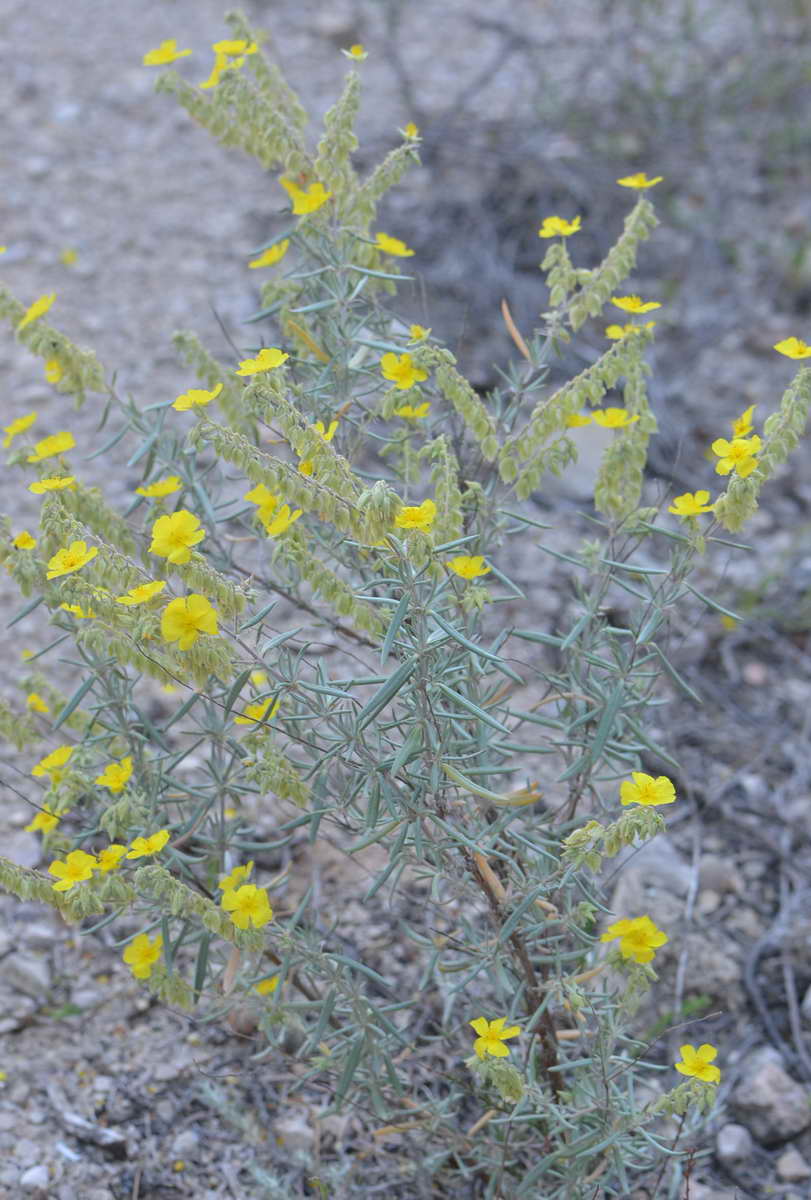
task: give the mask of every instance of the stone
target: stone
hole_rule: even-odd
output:
[[[718,1131],[716,1139],[716,1151],[719,1161],[725,1166],[739,1164],[751,1156],[753,1148],[753,1140],[749,1131],[745,1126],[734,1123],[727,1123]]]
[[[30,1167],[22,1173],[19,1179],[19,1186],[23,1191],[32,1193],[47,1190],[49,1183],[49,1172],[47,1166],[43,1164],[38,1164]]]
[[[185,1160],[195,1158],[199,1147],[199,1136],[194,1130],[188,1129],[178,1134],[174,1139],[172,1143],[171,1154],[171,1158]]]
[[[811,986],[809,986],[804,995],[801,1005],[801,1015],[803,1019],[807,1024],[811,1025]]]
[[[46,921],[27,922],[21,931],[21,939],[27,946],[37,949],[50,949],[59,939],[59,935],[56,927],[53,922]]]
[[[22,830],[11,833],[4,837],[3,844],[3,855],[18,865],[29,868],[34,868],[40,863],[42,854],[40,842],[36,835]]]
[[[18,1137],[14,1149],[14,1156],[17,1162],[20,1166],[27,1167],[36,1164],[38,1159],[41,1155],[42,1151],[41,1145],[37,1142],[27,1137]]]
[[[796,1148],[792,1146],[786,1149],[778,1158],[776,1164],[776,1170],[779,1178],[787,1182],[801,1182],[811,1178],[811,1167]]]
[[[305,1119],[295,1113],[281,1118],[274,1123],[274,1129],[277,1137],[286,1151],[294,1153],[309,1154],[313,1147],[315,1140],[315,1131]]]
[[[753,1054],[743,1077],[731,1096],[730,1109],[763,1146],[775,1146],[797,1135],[811,1125],[811,1107],[807,1090],[789,1076],[782,1064],[779,1054],[769,1046]]]
[[[43,998],[51,987],[51,974],[48,964],[42,959],[20,952],[13,952],[0,962],[0,981],[34,998]]]

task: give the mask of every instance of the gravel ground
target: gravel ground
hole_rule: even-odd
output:
[[[653,361],[653,396],[662,432],[651,463],[650,494],[695,487],[692,463],[721,426],[752,402],[764,417],[794,372],[769,349],[778,337],[803,334],[811,301],[811,194],[808,152],[808,4],[572,2],[564,10],[535,0],[393,4],[332,2],[244,6],[252,21],[270,27],[291,80],[317,116],[336,94],[346,66],[338,48],[361,40],[367,47],[361,162],[373,162],[398,140],[397,128],[416,119],[424,133],[423,168],[390,203],[384,226],[416,247],[423,269],[408,312],[446,338],[476,382],[486,387],[509,345],[495,313],[504,294],[525,331],[543,303],[535,228],[546,212],[584,213],[583,262],[615,237],[627,201],[612,184],[628,163],[664,173],[659,229],[633,287],[668,300]],[[718,1117],[693,1173],[690,1200],[809,1196],[811,1132],[798,1116],[811,1083],[810,783],[807,750],[811,707],[809,510],[811,479],[801,459],[769,491],[749,531],[750,555],[711,556],[698,583],[747,617],[735,630],[685,617],[675,632],[675,662],[704,700],[702,711],[674,702],[661,734],[681,764],[686,816],[670,821],[668,841],[627,865],[618,886],[641,896],[657,923],[682,930],[664,964],[654,1006],[678,1022],[705,1015],[699,1038],[719,1044],[726,1071]],[[74,0],[55,11],[45,0],[0,0],[0,44],[5,52],[0,153],[5,179],[0,276],[23,301],[56,290],[55,322],[117,374],[117,390],[143,405],[189,386],[169,340],[174,328],[193,328],[216,355],[232,355],[220,321],[239,345],[252,344],[240,321],[256,307],[256,286],[244,264],[283,199],[254,164],[218,147],[165,97],[153,96],[153,73],[139,65],[143,51],[174,35],[195,50],[198,63],[222,30],[220,3],[208,0],[103,4]],[[313,1110],[281,1111],[274,1102],[274,1064],[252,1062],[256,1041],[228,1025],[204,1025],[151,1004],[103,933],[81,941],[41,908],[0,900],[0,1197],[46,1195],[56,1200],[291,1195],[258,1188],[251,1164],[282,1178],[293,1163],[307,1174],[366,1143],[359,1123]],[[43,433],[70,426],[82,447],[97,447],[98,397],[66,420],[62,401],[41,378],[41,366],[8,336],[0,339],[3,424],[36,407]],[[23,831],[30,810],[0,776],[3,853],[32,866],[39,862],[38,838]],[[327,848],[315,863],[302,856],[298,878],[320,875],[328,903],[345,904],[349,885],[342,854]],[[43,645],[41,624],[32,613],[3,638],[4,692],[14,690],[19,648]],[[0,480],[0,511],[12,512],[15,529],[34,519],[35,506],[8,471]],[[343,928],[385,938],[391,915],[348,907]],[[116,469],[101,480],[108,500],[122,502],[136,478]],[[538,499],[570,516],[577,491]],[[20,601],[0,577],[0,612],[14,613]],[[568,366],[592,354],[586,334]],[[405,1140],[390,1159],[419,1152]],[[5,775],[20,764],[0,751]],[[78,252],[72,267],[59,258],[67,247]]]

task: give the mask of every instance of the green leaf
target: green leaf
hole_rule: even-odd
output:
[[[58,718],[54,723],[52,727],[55,732],[69,718],[81,702],[84,697],[90,690],[96,681],[96,677],[92,675],[86,678],[73,694],[70,699],[60,713]]]
[[[412,658],[403,663],[389,678],[387,682],[367,703],[358,715],[355,724],[355,735],[359,734],[386,706],[403,687],[416,669],[417,660]]]
[[[472,715],[492,728],[509,735],[509,729],[473,702],[440,681],[435,681],[435,687],[448,697],[458,703]]]

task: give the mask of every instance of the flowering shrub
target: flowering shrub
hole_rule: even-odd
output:
[[[763,485],[800,439],[811,403],[811,369],[803,367],[757,435],[750,408],[712,447],[726,489],[711,499],[712,467],[696,463],[697,491],[643,506],[644,467],[656,421],[647,400],[645,352],[657,322],[636,320],[661,305],[618,292],[657,221],[649,191],[662,180],[639,172],[618,178],[633,202],[616,245],[596,267],[574,265],[581,216],[541,218],[548,306],[529,340],[505,316],[522,361],[483,399],[430,329],[401,321],[392,310],[402,261],[419,255],[394,234],[372,231],[381,199],[418,160],[419,134],[414,125],[365,179],[351,165],[363,47],[346,51],[353,64],[313,152],[301,103],[239,15],[205,79],[197,84],[170,70],[158,84],[225,145],[241,147],[278,178],[279,225],[245,266],[269,272],[253,322],[263,331],[233,362],[218,362],[189,331],[174,336],[190,382],[183,394],[143,407],[119,399],[97,359],[45,320],[60,309],[51,292],[28,305],[0,290],[0,312],[63,397],[103,396],[121,421],[106,456],[127,438],[143,479],[122,515],[70,458],[77,441],[65,429],[39,439],[36,413],[19,414],[4,429],[9,468],[42,503],[38,537],[3,526],[0,559],[23,593],[76,648],[85,669],[68,696],[36,665],[21,680],[22,704],[0,708],[0,732],[31,757],[31,828],[42,836],[50,865],[39,873],[0,859],[0,884],[15,895],[53,905],[71,921],[130,921],[123,961],[163,1001],[217,1017],[250,998],[262,1036],[298,1063],[291,1080],[416,1139],[412,1196],[431,1178],[438,1194],[620,1196],[667,1170],[677,1185],[692,1126],[711,1105],[720,1075],[714,1046],[683,1045],[674,1076],[647,1101],[637,1099],[637,1082],[654,1078],[657,1049],[634,1040],[634,1016],[660,950],[676,937],[640,911],[603,916],[602,861],[659,833],[679,795],[671,778],[639,769],[670,760],[650,734],[648,710],[663,699],[659,678],[692,697],[664,652],[669,612],[698,595],[688,577],[707,543],[743,526]],[[376,874],[356,888],[364,904],[387,902],[414,968],[410,983],[358,933],[356,958],[325,927],[311,888],[291,911],[277,866],[305,834],[353,856],[376,847]],[[610,433],[595,487],[596,537],[563,553],[548,540],[527,502],[548,474],[578,469],[573,429],[595,422]],[[512,616],[524,594],[510,573],[517,558],[537,579],[546,554],[570,570],[577,600],[561,628],[527,628]],[[610,303],[632,319],[604,330],[610,345],[573,379],[553,383],[557,350]],[[194,71],[192,54],[167,39],[143,63]],[[149,703],[156,684],[178,694],[178,708],[158,717]],[[804,342],[789,336],[775,348],[792,359],[811,355]],[[331,670],[317,654],[326,638],[338,651]],[[257,826],[271,813],[272,838]]]

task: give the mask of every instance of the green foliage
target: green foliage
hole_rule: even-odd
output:
[[[618,787],[648,759],[671,761],[650,733],[650,709],[664,701],[660,679],[694,699],[665,653],[670,612],[696,598],[687,578],[718,523],[735,530],[754,511],[760,486],[798,444],[811,402],[811,371],[802,369],[767,426],[758,468],[749,478],[733,477],[715,512],[680,526],[643,500],[647,445],[656,428],[645,385],[651,328],[640,323],[571,379],[556,383],[557,350],[612,299],[657,221],[646,193],[636,203],[615,246],[595,269],[575,268],[563,238],[545,254],[550,309],[501,388],[482,398],[436,339],[412,339],[389,304],[399,278],[398,263],[369,237],[380,199],[418,159],[416,138],[407,137],[363,180],[352,163],[361,83],[352,69],[313,152],[305,112],[278,68],[256,52],[203,94],[170,70],[158,84],[224,145],[238,147],[300,189],[323,184],[328,200],[284,219],[290,248],[263,289],[262,338],[285,344],[286,361],[248,378],[214,359],[191,331],[174,335],[179,356],[205,389],[223,388],[187,434],[169,403],[141,407],[116,398],[95,359],[38,320],[19,334],[35,355],[60,358],[63,393],[105,392],[147,484],[178,477],[165,496],[139,496],[122,515],[88,481],[44,497],[37,548],[17,547],[4,527],[0,561],[75,652],[76,691],[62,695],[41,659],[20,683],[46,697],[50,713],[34,716],[13,705],[0,706],[0,734],[21,750],[72,746],[70,762],[32,780],[61,823],[46,835],[56,861],[121,845],[121,861],[55,892],[54,877],[0,861],[1,887],[55,907],[68,918],[136,916],[158,958],[143,978],[162,1000],[216,1018],[247,998],[260,1006],[262,1034],[340,1108],[398,1127],[405,1103],[439,1194],[459,1194],[475,1177],[483,1195],[542,1195],[555,1200],[625,1195],[660,1167],[662,1116],[688,1113],[685,1132],[712,1102],[713,1087],[694,1078],[641,1108],[634,1087],[651,1069],[630,1046],[637,1003],[657,977],[649,962],[601,952],[597,929],[602,861],[664,829],[661,813],[639,803],[617,815]],[[295,861],[303,839],[369,865],[357,892],[366,906],[389,904],[414,972],[407,978],[358,933],[356,957],[325,922],[312,887],[288,910],[280,864]],[[572,422],[621,388],[626,422],[614,430],[595,485],[595,538],[564,552],[542,541],[528,499],[548,474],[578,469]],[[563,564],[574,596],[558,628],[524,628],[518,577],[536,578],[543,553]],[[150,550],[156,521],[184,510],[198,516],[206,536],[173,561]],[[483,1016],[521,1025],[511,1058],[470,1055],[469,1021]],[[275,917],[240,929],[226,904],[256,886],[282,892]],[[170,617],[201,596],[214,612],[184,646]],[[53,574],[53,556],[80,540],[99,552],[80,568]],[[416,373],[410,388],[382,375],[382,355],[408,355]],[[28,472],[29,431],[10,453],[9,469]],[[0,314],[16,329],[26,309],[3,291]],[[122,594],[149,583],[166,587],[133,605]],[[275,991],[255,996],[270,959],[278,976]],[[255,39],[238,13],[229,18],[233,38]],[[117,788],[99,778],[112,765],[128,776]],[[66,616],[61,604],[77,604],[93,616]],[[436,1064],[451,1057],[468,1064],[449,1073]],[[176,694],[156,704],[155,679]],[[243,866],[244,880],[227,885],[222,877]]]

